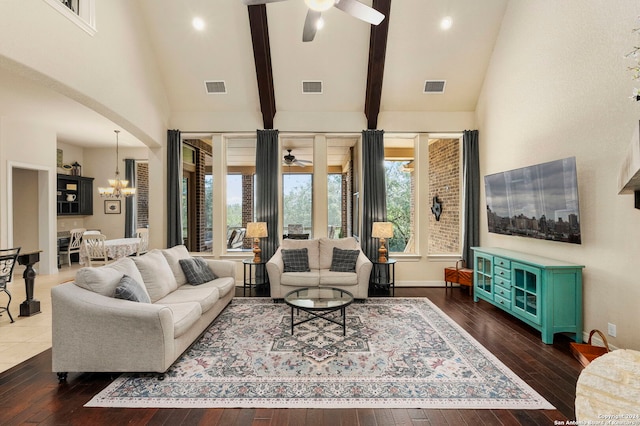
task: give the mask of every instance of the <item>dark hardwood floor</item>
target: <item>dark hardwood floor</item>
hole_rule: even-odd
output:
[[[125,424],[208,425],[408,425],[552,425],[555,420],[574,419],[575,385],[582,366],[569,353],[569,337],[557,335],[553,345],[542,344],[540,333],[485,302],[474,303],[465,289],[423,288],[396,288],[396,297],[427,297],[551,403],[557,410],[471,410],[390,409],[386,408],[366,409],[128,409],[84,408],[84,404],[111,382],[114,377],[109,374],[85,373],[70,373],[66,384],[58,385],[56,375],[51,370],[51,350],[46,351],[15,367],[0,374],[0,425],[44,424],[49,425],[117,425]],[[236,291],[237,297],[242,295],[242,288]]]

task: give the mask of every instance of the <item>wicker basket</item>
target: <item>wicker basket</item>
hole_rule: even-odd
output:
[[[606,337],[601,331],[595,329],[590,332],[587,344],[583,344],[571,342],[570,345],[572,353],[579,361],[585,367],[594,359],[610,351]],[[592,336],[596,333],[599,335],[605,345],[604,347],[592,345]]]

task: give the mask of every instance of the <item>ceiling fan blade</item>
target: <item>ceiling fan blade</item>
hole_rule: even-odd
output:
[[[363,4],[356,0],[336,0],[335,7],[354,17],[374,25],[379,25],[385,17],[385,15],[372,8]]]
[[[321,17],[321,12],[314,11],[309,9],[307,13],[304,25],[303,32],[303,42],[308,42],[313,41],[317,30],[317,22]]]
[[[241,0],[243,4],[248,6],[253,5],[267,4],[270,3],[274,2],[287,1],[285,0]]]

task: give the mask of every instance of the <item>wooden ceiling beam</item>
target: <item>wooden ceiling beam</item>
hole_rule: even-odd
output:
[[[367,129],[376,129],[380,109],[383,78],[390,16],[391,0],[373,0],[372,7],[385,15],[384,19],[378,26],[372,25],[371,29],[368,68],[365,105],[365,113],[367,120]]]
[[[265,4],[247,6],[248,10],[253,47],[257,81],[264,129],[273,129],[273,123],[276,112],[275,97],[270,48],[266,9]]]

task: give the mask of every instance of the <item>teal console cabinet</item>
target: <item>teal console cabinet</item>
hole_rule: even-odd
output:
[[[552,344],[554,334],[563,332],[572,333],[576,342],[582,342],[582,270],[585,266],[500,248],[473,247],[474,255],[474,301],[484,300],[502,309],[540,331],[544,344]]]

